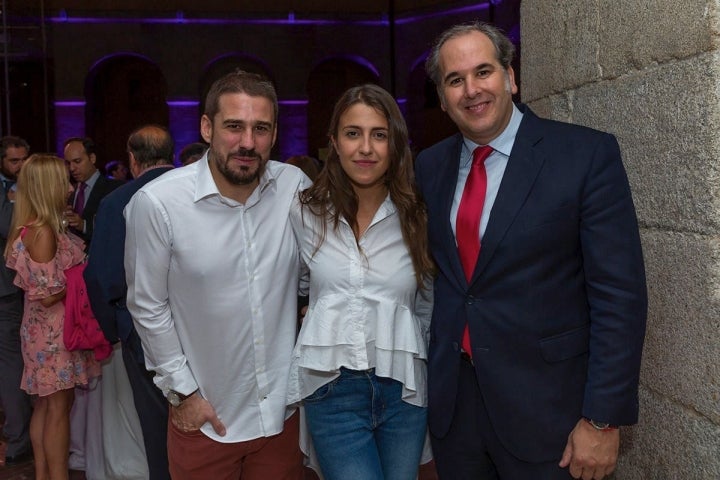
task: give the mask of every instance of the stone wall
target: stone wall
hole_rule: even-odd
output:
[[[521,6],[522,72],[522,100],[541,115],[597,128],[615,134],[621,145],[641,227],[650,302],[641,380],[639,425],[622,430],[621,456],[615,479],[720,479],[720,161],[720,56],[718,49],[718,1],[629,0],[622,2],[604,0],[524,1]]]

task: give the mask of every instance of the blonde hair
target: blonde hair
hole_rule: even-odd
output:
[[[66,205],[69,189],[68,171],[63,160],[50,154],[32,154],[23,165],[18,176],[16,198],[11,226],[4,254],[6,259],[12,249],[12,245],[20,234],[20,229],[25,225],[39,226],[48,225],[56,235],[65,232],[66,228],[63,224],[63,212]]]

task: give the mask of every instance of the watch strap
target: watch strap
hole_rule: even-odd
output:
[[[605,422],[598,422],[588,418],[584,418],[584,420],[588,423],[595,429],[599,431],[607,431],[616,430],[618,427]]]

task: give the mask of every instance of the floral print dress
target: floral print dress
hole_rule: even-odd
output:
[[[63,344],[63,327],[65,315],[64,302],[58,302],[47,309],[41,303],[41,299],[60,292],[65,288],[66,283],[64,270],[85,260],[82,240],[71,234],[59,234],[57,242],[57,250],[54,258],[45,264],[33,261],[22,242],[24,232],[15,242],[7,261],[7,266],[16,271],[15,284],[25,291],[24,312],[20,331],[24,368],[21,388],[30,394],[45,396],[64,389],[72,388],[78,385],[87,385],[89,379],[100,375],[100,365],[95,359],[92,351],[68,351]]]

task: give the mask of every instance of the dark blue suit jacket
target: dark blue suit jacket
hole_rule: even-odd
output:
[[[134,329],[132,319],[126,305],[127,288],[124,265],[125,221],[123,215],[123,210],[134,194],[146,184],[173,168],[169,164],[166,168],[156,168],[147,171],[138,178],[113,191],[102,200],[97,211],[93,239],[90,246],[88,263],[84,272],[84,276],[92,309],[107,339],[112,343],[119,341],[126,342],[130,334]]]
[[[2,181],[0,183],[0,251],[4,252],[10,231],[12,217],[14,204],[8,200],[6,191],[2,186]],[[0,266],[0,297],[15,294],[21,290],[14,285],[15,271],[6,267],[4,257]]]
[[[465,280],[449,218],[458,172],[462,135],[453,136],[418,154],[415,175],[428,209],[430,247],[439,271],[436,281],[428,365],[429,423],[432,434],[442,438],[449,429],[455,403],[460,362],[459,345],[465,324],[469,322],[476,374],[493,426],[502,444],[522,461],[541,462],[560,459],[570,431],[582,416],[617,425],[635,424],[638,414],[638,382],[647,306],[644,267],[636,216],[618,144],[612,135],[573,125],[542,119],[520,104],[524,115],[482,241],[481,251],[471,282]]]
[[[88,245],[91,243],[96,222],[96,215],[101,201],[111,192],[123,185],[123,183],[117,180],[108,178],[100,174],[95,184],[90,193],[83,211],[82,218],[86,223],[85,233],[78,230],[71,229],[74,233],[82,238],[86,243],[86,250],[88,250]],[[74,196],[71,195],[68,202],[69,206],[73,204]]]

